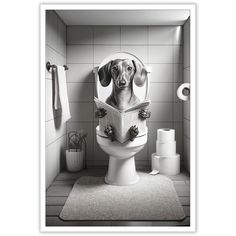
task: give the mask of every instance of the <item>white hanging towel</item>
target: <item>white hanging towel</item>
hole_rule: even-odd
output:
[[[63,66],[56,66],[53,72],[54,76],[54,109],[57,110],[61,108],[62,112],[62,120],[65,121],[69,120],[71,117],[68,99],[67,88],[66,77],[65,70]]]

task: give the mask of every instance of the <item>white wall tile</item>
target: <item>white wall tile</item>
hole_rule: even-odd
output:
[[[190,172],[190,139],[186,137],[184,137],[184,165],[186,169]]]
[[[173,64],[173,82],[178,82],[180,83],[184,81],[183,70],[183,64]]]
[[[174,113],[174,121],[183,121],[183,102],[178,102],[180,103],[173,103]]]
[[[94,62],[96,63],[100,63],[108,56],[116,53],[120,51],[120,46],[112,45],[95,45],[94,48]]]
[[[66,56],[66,26],[59,18],[58,20],[58,41],[57,48],[60,53],[65,56]]]
[[[183,27],[181,26],[173,26],[173,44],[177,45],[182,44],[183,44]]]
[[[69,68],[69,69],[67,72],[67,82],[83,82],[85,83],[90,82],[94,82],[94,75],[92,71],[93,69],[93,65],[92,63],[90,64],[67,64]]]
[[[165,103],[151,103],[150,108],[151,112],[151,116],[149,120],[151,121],[160,122],[171,122],[173,119],[173,114],[172,103],[167,103],[167,102]]]
[[[190,120],[190,103],[191,102],[188,101],[184,102],[184,118],[185,118],[189,120]]]
[[[190,138],[190,121],[186,119],[184,119],[184,135],[189,138]]]
[[[173,99],[173,83],[150,83],[149,94],[149,98],[150,98],[152,102],[171,102]]]
[[[60,66],[64,65],[68,64],[66,62],[66,57],[62,56],[64,55],[58,54],[57,55],[57,60],[56,64],[58,65],[62,65]]]
[[[76,102],[80,101],[84,102],[88,101],[89,102],[93,102],[94,97],[93,94],[94,88],[94,84],[92,83],[67,83],[68,95],[70,103],[71,102]]]
[[[143,171],[144,167],[146,169],[147,168],[151,169],[151,165],[150,161],[146,160],[135,160],[135,165],[137,170],[139,170]]]
[[[56,176],[57,176],[61,169],[65,167],[65,158],[66,140],[66,136],[63,136],[53,143],[46,147],[45,152],[45,164],[46,184],[46,188],[50,187],[49,186],[53,181]]]
[[[181,160],[181,164],[183,161],[183,157],[184,159],[183,154],[183,122],[177,122],[179,123],[174,123],[175,134],[176,146],[176,151],[181,157],[180,156]]]
[[[148,158],[148,142],[147,142],[142,150],[135,155],[135,159],[136,161],[139,160],[137,161],[142,160],[147,160]]]
[[[88,102],[81,103],[77,102],[73,103],[74,102],[70,103],[71,118],[70,121],[86,121],[86,122],[90,121],[92,122],[94,118],[94,114],[93,103],[86,103]]]
[[[148,42],[148,27],[146,26],[122,26],[121,29],[121,44],[147,44]]]
[[[46,121],[51,120],[54,118],[53,111],[53,104],[52,89],[52,85],[53,81],[51,80],[46,80],[45,83],[45,96],[46,94],[45,101],[45,117],[46,115],[45,119]]]
[[[107,44],[105,45],[112,44],[120,44],[120,26],[95,26],[94,29],[94,44]]]
[[[58,140],[60,155],[60,170],[65,169],[66,167],[66,151],[65,153],[67,146],[66,144],[67,136],[65,135],[63,136]]]
[[[180,45],[176,46],[173,46],[173,63],[183,63],[183,46],[179,46]]]
[[[183,70],[184,74],[184,82],[186,83],[190,83],[190,67],[184,68],[184,72]]]
[[[148,47],[149,59],[149,63],[172,63],[173,61],[173,56],[172,50],[173,52],[173,46],[150,46]]]
[[[51,72],[46,72],[45,77],[47,78],[46,83],[46,102],[45,107],[46,111],[46,115],[45,130],[46,128],[45,137],[46,153],[45,157],[46,165],[46,187],[48,187],[56,176],[60,170],[65,165],[65,161],[66,127],[66,123],[62,122],[61,117],[61,113],[53,111],[52,100],[52,81]],[[49,61],[51,64],[62,65],[66,64],[66,27],[53,11],[47,11],[46,16],[46,43],[45,62]]]
[[[151,158],[151,154],[156,152],[156,145],[157,133],[157,129],[166,128],[173,128],[172,123],[164,122],[160,122],[162,123],[149,123],[148,126],[148,157],[149,161]]]
[[[58,146],[58,142],[54,142],[56,143],[53,143],[47,147],[46,146],[45,153],[45,166],[46,188],[50,187],[49,186],[53,181],[55,177],[56,177],[60,170],[60,152]]]
[[[149,44],[164,44],[169,45],[173,44],[174,28],[174,26],[150,26],[149,29]]]
[[[58,38],[57,31],[57,25],[58,21],[57,20],[57,15],[53,12],[55,11],[47,10],[46,13],[46,43],[52,47],[56,47]]]
[[[190,66],[190,20],[188,19],[184,26],[184,68]]]
[[[131,45],[121,45],[121,51],[123,52],[127,52],[132,54],[139,58],[143,63],[147,63],[148,61],[147,46]]]
[[[91,160],[93,161],[88,161],[88,167],[108,167],[108,160]]]
[[[152,71],[150,75],[150,81],[153,82],[172,82],[173,80],[173,65],[171,64],[150,64],[148,65],[152,67]]]
[[[94,139],[94,133],[93,126],[93,122],[87,123],[89,122],[84,123],[86,122],[79,123],[81,122],[68,122],[67,125],[67,134],[71,131],[76,131],[80,132],[87,133],[86,141],[87,145],[87,160],[92,160],[93,158]]]
[[[46,45],[45,58],[45,63],[49,62],[48,61],[52,64],[57,64],[57,57],[58,53],[53,49],[50,47]],[[50,71],[49,73],[47,69],[46,68],[46,64],[45,67],[45,78],[52,79],[52,74]]]
[[[98,144],[96,139],[96,135],[94,141],[94,154],[93,161],[95,162],[101,160],[106,161],[108,162],[109,158],[109,155],[103,151],[99,145]],[[93,164],[96,165],[95,163]]]
[[[46,129],[45,136],[45,144],[46,146],[53,142],[57,139],[64,135],[66,132],[66,124],[61,122],[61,117],[59,117],[52,120],[45,122],[45,131]]]
[[[67,48],[67,63],[93,63],[93,46],[91,45],[68,45]]]
[[[93,27],[91,26],[67,26],[67,45],[72,44],[93,44]]]

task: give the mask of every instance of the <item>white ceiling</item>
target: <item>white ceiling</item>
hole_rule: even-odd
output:
[[[190,15],[189,10],[56,10],[57,13],[67,25],[183,25]]]

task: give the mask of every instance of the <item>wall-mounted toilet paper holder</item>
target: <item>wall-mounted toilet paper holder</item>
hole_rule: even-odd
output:
[[[184,101],[188,101],[190,97],[190,84],[188,83],[184,83],[180,85],[177,90],[177,94],[178,98]]]

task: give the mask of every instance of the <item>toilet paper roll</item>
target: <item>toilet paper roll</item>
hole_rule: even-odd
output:
[[[177,90],[177,94],[178,98],[184,101],[188,101],[190,97],[190,84],[188,83],[184,83],[180,85]]]
[[[158,140],[156,143],[156,154],[159,156],[163,156],[167,157],[174,156],[176,153],[176,141],[171,141],[164,143],[160,143]]]
[[[181,155],[177,154],[171,157],[160,157],[159,160],[159,170],[161,174],[172,175],[176,175],[180,173],[180,156]]]
[[[165,143],[171,141],[175,141],[175,131],[174,129],[166,128],[161,128],[163,129],[158,129],[157,132],[157,138],[159,143]]]
[[[180,155],[178,154],[176,154],[170,157],[165,157],[159,156],[155,153],[152,154],[151,162],[152,166],[152,170],[156,170],[160,172],[160,174],[172,175],[176,175],[180,173]]]

